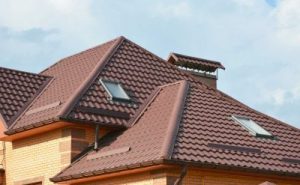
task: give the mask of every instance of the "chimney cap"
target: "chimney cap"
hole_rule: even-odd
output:
[[[201,58],[194,57],[176,53],[170,53],[170,54],[167,61],[170,63],[174,64],[173,65],[185,67],[199,70],[211,72],[215,72],[218,68],[225,70],[225,67],[219,62],[205,59]]]

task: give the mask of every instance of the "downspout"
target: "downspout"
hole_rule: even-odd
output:
[[[95,137],[94,150],[97,151],[98,150],[99,142],[98,144],[99,140],[99,126],[100,128],[99,124],[97,124],[95,130]]]
[[[182,182],[187,173],[187,165],[183,166],[183,167],[180,174],[179,178],[174,182],[174,185],[181,185]]]

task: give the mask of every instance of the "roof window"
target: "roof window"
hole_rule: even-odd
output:
[[[240,124],[246,129],[253,135],[257,137],[272,138],[274,138],[274,136],[259,125],[251,119],[246,117],[234,116],[232,116],[234,120],[238,122]]]
[[[131,100],[127,93],[126,92],[123,88],[120,83],[116,82],[108,81],[109,80],[100,79],[101,84],[102,84],[106,91],[109,95],[110,96],[109,98],[110,100],[123,101],[129,101]]]

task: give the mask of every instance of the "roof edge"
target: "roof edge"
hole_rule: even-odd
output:
[[[97,74],[101,71],[115,52],[119,47],[124,40],[125,38],[122,36],[121,36],[117,38],[116,41],[100,60],[97,64],[94,69],[85,80],[70,97],[62,108],[58,114],[58,117],[61,118],[66,118],[73,108],[77,102],[77,100],[79,100],[86,91],[86,90],[91,84],[98,76]]]
[[[172,160],[160,159],[155,160],[145,161],[144,162],[132,164],[133,165],[127,165],[120,167],[116,167],[108,169],[101,170],[93,172],[88,172],[79,174],[64,176],[59,177],[58,175],[54,176],[55,177],[50,178],[50,181],[57,183],[62,183],[73,180],[76,180],[103,175],[116,172],[120,173],[121,171],[125,171],[133,169],[135,169],[163,164],[167,165],[171,165],[178,166],[187,165],[188,167],[192,167],[208,169],[215,170],[224,170],[228,171],[229,170],[234,172],[238,171],[242,173],[255,173],[260,172],[265,174],[263,175],[269,175],[281,177],[287,177],[291,178],[300,179],[298,173],[288,173],[277,171],[265,170],[261,169],[240,167],[228,165],[218,165],[211,163],[194,162],[190,161]]]
[[[175,166],[174,164],[170,164],[164,163],[164,160],[159,159],[161,160],[144,161],[146,162],[139,163],[132,165],[126,165],[121,167],[117,167],[105,170],[101,170],[94,172],[90,172],[73,175],[58,177],[57,176],[50,178],[50,182],[51,181],[55,183],[65,183],[67,182],[81,180],[95,177],[103,175],[115,173],[119,173],[131,170],[136,170],[146,168],[147,170],[151,170],[148,168],[155,167],[154,169],[159,169],[170,168]]]
[[[3,69],[17,72],[29,74],[27,75],[33,75],[45,77],[51,77],[51,76],[38,73],[31,72],[19,70],[18,69],[14,69],[5,67],[1,67],[0,65],[0,70],[2,68]]]
[[[163,143],[162,149],[161,156],[163,159],[170,159],[172,155],[174,147],[180,124],[182,116],[182,113],[184,109],[185,102],[187,95],[189,87],[189,83],[185,80],[184,80],[177,82],[180,84],[177,95],[176,96],[176,101],[173,109],[171,114],[173,115],[169,121],[164,142]]]

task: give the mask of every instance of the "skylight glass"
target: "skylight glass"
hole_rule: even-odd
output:
[[[113,82],[101,79],[100,81],[103,86],[109,95],[111,100],[121,100],[130,101],[130,97],[128,96],[126,92],[121,85],[122,84],[116,83],[118,82]]]
[[[232,116],[234,119],[235,120],[248,130],[249,132],[255,136],[262,137],[273,137],[272,134],[267,131],[255,122],[254,121],[250,119],[245,117],[233,116]]]

